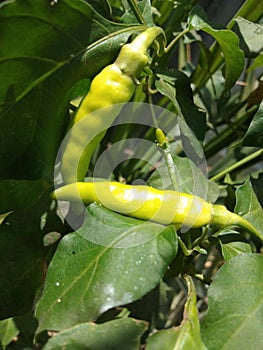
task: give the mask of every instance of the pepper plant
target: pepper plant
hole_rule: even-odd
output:
[[[262,163],[263,130],[262,73],[263,3],[257,0],[221,1],[219,10],[218,1],[114,0],[97,1],[73,0],[3,0],[0,5],[1,56],[0,61],[0,267],[0,349],[123,349],[128,350],[191,349],[226,350],[263,348],[261,333],[263,320],[262,287],[263,184]],[[82,182],[109,181],[135,185],[146,184],[159,191],[176,190],[188,198],[200,197],[217,208],[225,207],[248,224],[240,227],[220,216],[213,220],[220,225],[207,225],[200,208],[191,209],[193,223],[188,216],[189,205],[180,212],[182,220],[166,225],[170,209],[162,212],[159,219],[146,220],[146,214],[134,217],[117,206],[107,207],[103,190],[97,202],[84,205],[80,198],[77,202],[56,200],[53,190],[64,185],[60,170],[65,158],[70,160],[66,168],[75,172],[86,146],[91,140],[92,146]],[[136,60],[117,59],[121,49],[133,42],[149,28],[159,28],[144,50],[144,62],[134,77],[129,70]],[[69,131],[82,108],[81,99],[88,95],[88,104],[96,106],[78,133],[73,134],[80,151],[72,151]],[[123,89],[115,90],[118,79],[101,79],[94,94],[87,95],[101,71],[115,62]],[[151,198],[140,192],[140,205],[145,199],[152,206]],[[128,97],[124,99],[126,80],[130,84]],[[94,126],[99,121],[103,125],[94,133]],[[74,178],[69,177],[69,186],[74,186]],[[122,198],[133,203],[135,198]],[[200,225],[193,224],[198,218]]]

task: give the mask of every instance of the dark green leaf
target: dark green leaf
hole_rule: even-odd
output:
[[[63,350],[82,350],[87,349],[106,350],[115,350],[125,348],[125,350],[138,350],[140,347],[140,339],[146,329],[146,323],[142,321],[138,321],[130,318],[122,318],[101,324],[83,323],[61,332],[49,340],[43,350],[60,350],[63,343]]]
[[[32,310],[36,295],[37,289],[41,286],[44,272],[44,254],[42,237],[43,233],[41,230],[43,215],[44,214],[42,205],[46,204],[43,199],[43,204],[39,203],[22,213],[11,213],[0,226],[0,284],[5,287],[0,289],[0,317],[5,318],[26,313]]]
[[[167,72],[162,74],[157,74],[161,79],[156,82],[156,86],[159,91],[164,95],[168,97],[175,104],[176,108],[180,107],[179,116],[181,114],[184,118],[186,122],[191,129],[199,140],[203,140],[205,133],[205,113],[196,106],[193,101],[193,93],[190,84],[189,78],[183,73],[179,71],[175,70],[171,70]]]
[[[152,2],[152,6],[155,16],[154,20],[156,24],[164,28],[164,27],[168,28],[168,39],[173,38],[174,32],[179,32],[181,29],[181,23],[186,21],[187,15],[193,6],[195,6],[198,0],[181,0],[174,3],[169,1],[161,2],[158,1],[157,3],[161,4],[155,8],[155,2]]]
[[[112,17],[112,13],[111,6],[108,0],[93,0],[92,2],[92,6],[94,10],[100,14],[102,16],[106,18],[111,19]]]
[[[97,14],[90,5],[82,1],[68,0],[60,1],[52,7],[50,1],[17,0],[1,9],[0,18],[1,45],[0,62],[1,87],[0,92],[0,149],[1,177],[10,178],[36,179],[45,176],[50,173],[54,164],[67,119],[67,93],[78,80],[94,76],[107,64],[113,61],[121,45],[139,26],[131,27],[110,22]]]
[[[263,174],[261,171],[259,175],[251,178],[251,183],[254,191],[262,207],[263,207]]]
[[[36,181],[12,180],[2,180],[0,183],[0,214],[12,211],[20,211],[18,212],[24,211],[35,204],[43,194],[45,190],[46,185],[44,181],[40,180]]]
[[[34,347],[34,341],[35,333],[37,326],[37,321],[34,317],[31,312],[30,313],[19,316],[13,318],[13,322],[19,334],[13,339],[13,343],[11,345],[10,343],[10,348],[17,350],[22,349],[26,350],[27,349],[33,349]]]
[[[209,350],[241,350],[259,349],[263,347],[263,338],[258,335],[261,334],[263,319],[263,302],[262,298],[263,280],[262,270],[263,268],[263,257],[258,254],[242,254],[232,259],[224,265],[222,267],[212,283],[208,291],[208,312],[201,324],[202,336],[204,342]]]
[[[263,102],[262,102],[249,127],[243,139],[243,144],[246,146],[254,146],[263,147]]]
[[[189,22],[190,28],[197,30],[201,30],[211,35],[219,44],[224,55],[225,65],[225,90],[231,89],[234,85],[236,81],[242,73],[244,65],[244,55],[243,51],[239,47],[239,43],[238,38],[235,33],[229,30],[215,29],[209,24],[203,9],[197,5],[191,12],[189,16]],[[198,74],[197,70],[194,77]]]
[[[105,311],[116,306],[132,302],[147,293],[159,283],[168,265],[177,253],[177,243],[176,234],[173,228],[121,216],[97,205],[93,204],[88,207],[87,214],[84,224],[79,231],[66,236],[62,240],[50,265],[43,294],[37,306],[37,315],[39,322],[39,331],[46,329],[61,330],[79,323],[94,320]]]

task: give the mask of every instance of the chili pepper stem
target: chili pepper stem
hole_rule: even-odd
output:
[[[213,212],[211,222],[212,225],[223,227],[221,226],[226,226],[237,225],[253,234],[257,237],[263,242],[263,236],[251,223],[241,216],[235,213],[228,211],[226,207],[222,205],[213,205]]]
[[[164,37],[164,32],[162,28],[155,26],[154,27],[150,27],[143,32],[138,35],[132,42],[132,46],[138,50],[144,52],[146,52],[149,47],[151,46],[154,41],[159,35],[163,35]]]
[[[122,72],[133,78],[136,81],[139,77],[143,68],[147,65],[148,61],[147,51],[153,43],[158,36],[162,34],[165,39],[164,31],[159,27],[156,26],[148,28],[137,36],[132,42],[124,45],[114,63],[120,68]]]

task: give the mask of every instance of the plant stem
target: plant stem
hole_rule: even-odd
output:
[[[156,136],[158,144],[159,144],[160,150],[165,160],[168,170],[169,174],[174,190],[178,190],[178,183],[176,175],[176,170],[174,162],[172,156],[170,147],[169,142],[165,135],[164,134],[161,129],[158,128],[156,131]]]
[[[193,248],[197,246],[204,241],[205,238],[206,240],[207,234],[207,228],[208,227],[204,228],[202,233],[201,236],[200,236],[193,242],[192,247]]]
[[[187,248],[186,246],[180,237],[178,235],[177,240],[178,238],[178,242],[185,256],[189,256],[191,255],[193,251],[188,249]]]
[[[165,53],[169,52],[170,49],[176,44],[179,39],[187,33],[191,31],[189,30],[191,29],[187,28],[181,32],[169,43],[165,49]]]
[[[148,95],[149,105],[149,106],[151,113],[152,120],[155,128],[157,129],[158,127],[158,123],[156,117],[155,111],[153,106],[154,106],[152,99],[152,95]]]
[[[134,0],[127,0],[133,12],[139,23],[143,24],[143,25],[147,26],[147,24],[140,10],[136,1]]]
[[[226,175],[227,174],[237,169],[245,164],[258,157],[263,153],[263,149],[260,149],[253,153],[229,167],[220,172],[211,178],[209,179],[212,181],[216,181],[220,179]]]

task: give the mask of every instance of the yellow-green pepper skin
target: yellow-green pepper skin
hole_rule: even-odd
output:
[[[78,181],[83,181],[88,168],[91,156],[105,134],[107,129],[118,115],[122,107],[122,104],[130,101],[134,93],[138,79],[143,68],[147,65],[148,61],[147,50],[157,36],[163,32],[160,27],[151,27],[140,34],[130,43],[125,45],[121,48],[120,52],[114,63],[104,68],[93,80],[88,93],[81,102],[80,106],[72,119],[68,128],[69,132],[66,144],[63,150],[60,170],[64,183],[72,183]],[[95,112],[106,107],[110,107],[106,110],[96,113],[95,120],[89,117]],[[82,122],[78,125],[81,120]]]
[[[89,92],[85,97],[82,102],[80,107],[77,111],[71,123],[72,125],[76,123],[81,119],[85,117],[91,113],[101,108],[107,107],[113,104],[122,103],[129,101],[133,95],[135,90],[135,82],[133,78],[122,72],[120,68],[115,63],[105,67],[93,80]]]
[[[64,182],[67,183],[83,180],[87,171],[91,157],[96,148],[107,131],[107,126],[109,127],[120,112],[122,105],[120,104],[130,100],[135,90],[135,84],[132,78],[121,72],[120,68],[115,63],[104,68],[94,79],[91,85],[89,92],[83,100],[80,107],[77,111],[70,125],[70,130],[69,139],[63,152],[60,171]],[[94,111],[98,111],[92,118],[91,115]],[[99,110],[108,107],[108,110]],[[114,104],[114,108],[110,107]]]
[[[93,202],[99,203],[109,209],[135,218],[154,221],[163,224],[176,224],[196,228],[206,225],[214,225],[220,227],[224,227],[232,225],[237,225],[252,233],[263,241],[263,236],[252,224],[242,217],[227,210],[226,206],[220,205],[212,204],[197,196],[170,190],[160,190],[147,186],[137,186],[122,184],[115,182],[106,182],[80,182],[67,185],[57,189],[50,195],[54,199],[75,202],[81,201],[85,204],[89,204]]]
[[[205,202],[202,198],[183,193],[168,190],[164,191],[158,190],[148,186],[134,186],[122,184],[115,182],[79,182],[75,184],[70,184],[57,189],[53,194],[53,197],[59,200],[77,201],[81,199],[85,205],[94,202],[99,203],[111,210],[133,217],[146,220],[150,220],[164,224],[183,224],[187,226],[198,227],[205,225],[211,221],[212,207],[210,203]]]

